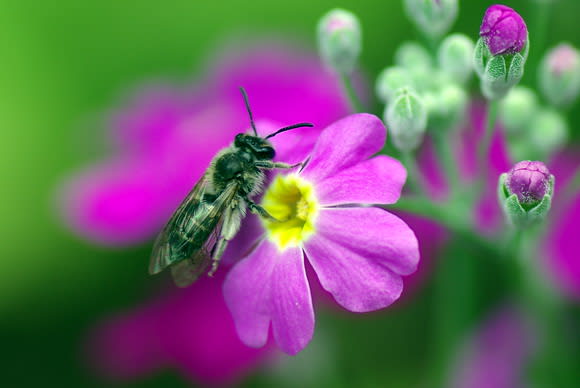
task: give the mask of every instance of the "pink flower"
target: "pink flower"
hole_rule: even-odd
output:
[[[237,331],[243,342],[252,347],[261,347],[267,342],[270,324],[276,342],[283,351],[290,354],[296,354],[305,347],[312,337],[314,329],[314,315],[309,284],[305,270],[305,255],[316,273],[323,288],[330,293],[341,306],[353,312],[365,312],[384,308],[399,298],[403,287],[401,276],[414,273],[419,259],[418,244],[413,232],[403,221],[386,211],[370,205],[377,204],[391,204],[397,201],[406,178],[406,171],[398,161],[386,156],[370,157],[381,149],[384,143],[386,131],[381,121],[377,117],[367,114],[355,114],[334,123],[323,131],[312,152],[310,162],[302,172],[277,176],[265,193],[262,204],[274,217],[284,222],[264,222],[266,234],[257,240],[257,246],[251,254],[236,264],[229,273],[224,284],[224,296],[234,319]]]
[[[322,127],[348,112],[335,79],[323,71],[316,58],[290,47],[269,45],[246,48],[238,52],[225,54],[215,63],[205,81],[184,91],[170,86],[157,86],[143,90],[111,119],[112,156],[82,170],[70,177],[63,188],[62,206],[66,221],[73,230],[91,241],[111,245],[134,244],[154,237],[186,194],[200,177],[217,151],[231,143],[235,135],[249,127],[249,120],[238,86],[247,88],[260,135],[269,133],[283,125],[295,123],[298,117],[316,124],[314,129],[303,128],[282,134],[272,139],[279,160],[291,163],[301,160],[310,152]],[[215,279],[201,279],[187,290],[177,290],[114,317],[95,329],[89,351],[96,368],[112,379],[132,379],[165,367],[175,367],[191,381],[213,384],[233,382],[246,374],[270,353],[269,348],[257,350],[249,348],[239,340],[221,293],[224,271],[218,271]],[[226,251],[225,263],[248,250],[259,227],[257,218],[250,214],[244,221],[243,227]]]
[[[243,85],[249,93],[251,105],[257,120],[266,120],[282,125],[293,124],[298,117],[316,124],[317,128],[300,130],[304,139],[299,145],[304,148],[311,147],[315,136],[324,126],[347,112],[347,105],[340,96],[340,89],[333,76],[324,72],[316,59],[290,47],[270,45],[245,48],[234,53],[227,53],[210,66],[211,70],[203,83],[182,90],[172,86],[157,86],[146,88],[139,93],[112,117],[110,138],[114,146],[110,156],[77,172],[68,179],[61,189],[60,202],[65,221],[74,232],[94,242],[109,245],[122,245],[138,243],[153,238],[173,211],[202,174],[217,151],[230,144],[236,133],[243,132],[248,126],[248,118],[238,87]]]

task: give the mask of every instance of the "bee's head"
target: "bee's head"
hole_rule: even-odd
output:
[[[271,143],[267,140],[258,136],[255,136],[241,133],[235,136],[235,146],[253,154],[258,160],[272,160],[275,156],[275,151]]]

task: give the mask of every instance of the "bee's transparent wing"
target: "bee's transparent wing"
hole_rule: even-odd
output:
[[[191,207],[197,204],[201,206],[201,200],[208,186],[208,181],[205,175],[204,175],[181,203],[156,239],[153,248],[150,258],[149,274],[153,275],[158,273],[174,263],[174,257],[172,253],[172,248],[169,242],[170,233],[175,226],[176,220],[185,217],[193,217],[201,211],[206,211],[205,207],[200,207],[198,211],[190,215],[185,214]]]
[[[154,246],[149,270],[150,274],[155,274],[170,266],[176,285],[184,287],[194,282],[201,274],[205,272],[212,259],[214,248],[221,234],[225,210],[232,202],[238,190],[238,183],[233,181],[225,189],[214,201],[209,203],[201,201],[207,184],[203,177],[180,206],[159,236]],[[175,246],[170,243],[171,233],[175,233],[176,219],[181,223],[192,223],[198,226],[200,232],[211,230],[199,248],[195,250],[186,256],[175,254],[187,246]],[[191,241],[184,241],[182,245],[191,244]],[[196,238],[194,234],[192,241]],[[192,207],[196,211],[191,211]]]
[[[212,224],[215,222],[215,226],[207,239],[199,250],[195,251],[191,257],[178,262],[171,266],[171,271],[175,284],[179,287],[187,287],[198,279],[202,274],[206,272],[213,259],[213,255],[218,241],[220,238],[223,225],[225,221],[224,216],[226,208],[230,206],[237,192],[238,188],[237,182],[232,182],[226,188],[210,206],[208,211],[203,221]]]

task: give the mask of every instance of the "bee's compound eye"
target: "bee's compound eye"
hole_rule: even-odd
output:
[[[265,147],[261,149],[260,150],[258,154],[258,155],[260,159],[268,159],[270,160],[274,158],[275,156],[275,152],[274,148],[270,147]]]
[[[244,134],[240,133],[235,136],[235,140],[234,142],[235,146],[240,147],[246,144],[245,139],[245,138]]]

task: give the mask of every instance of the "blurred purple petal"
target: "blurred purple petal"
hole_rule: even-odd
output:
[[[523,388],[523,378],[524,368],[532,352],[534,343],[534,333],[529,323],[521,311],[514,307],[508,306],[497,312],[482,325],[468,342],[464,350],[459,356],[459,360],[451,383],[452,388]]]
[[[151,374],[156,370],[169,367],[177,368],[189,381],[210,384],[220,384],[232,382],[244,376],[260,362],[271,353],[269,347],[257,350],[245,346],[238,337],[233,322],[222,297],[221,290],[223,275],[212,278],[204,277],[187,289],[175,290],[161,298],[133,311],[129,311],[109,320],[96,329],[92,337],[89,350],[94,361],[93,365],[106,377],[111,380],[133,379]]]
[[[313,122],[318,129],[299,129],[305,133],[313,130],[317,132],[348,112],[348,105],[342,96],[340,85],[336,76],[324,70],[318,58],[288,44],[272,43],[254,47],[248,47],[229,52],[220,59],[209,81],[217,94],[231,105],[239,116],[245,115],[245,107],[240,102],[239,91],[233,86],[244,86],[248,92],[251,105],[256,118],[274,120],[285,126],[301,121]]]
[[[298,49],[279,44],[239,48],[235,52],[222,55],[221,62],[211,64],[207,79],[196,86],[182,90],[170,85],[155,85],[138,90],[132,100],[115,112],[110,120],[112,128],[111,136],[116,146],[111,158],[90,166],[69,177],[59,192],[59,201],[67,223],[79,234],[92,241],[108,245],[119,245],[139,243],[153,237],[203,173],[216,153],[231,143],[235,134],[249,129],[249,119],[238,88],[243,85],[247,90],[255,117],[264,121],[257,123],[260,131],[269,133],[280,127],[300,121],[309,121],[315,123],[316,128],[300,128],[271,139],[278,149],[278,158],[291,163],[301,161],[309,154],[315,138],[325,124],[347,113],[347,108],[335,79],[321,68],[316,57]]]

